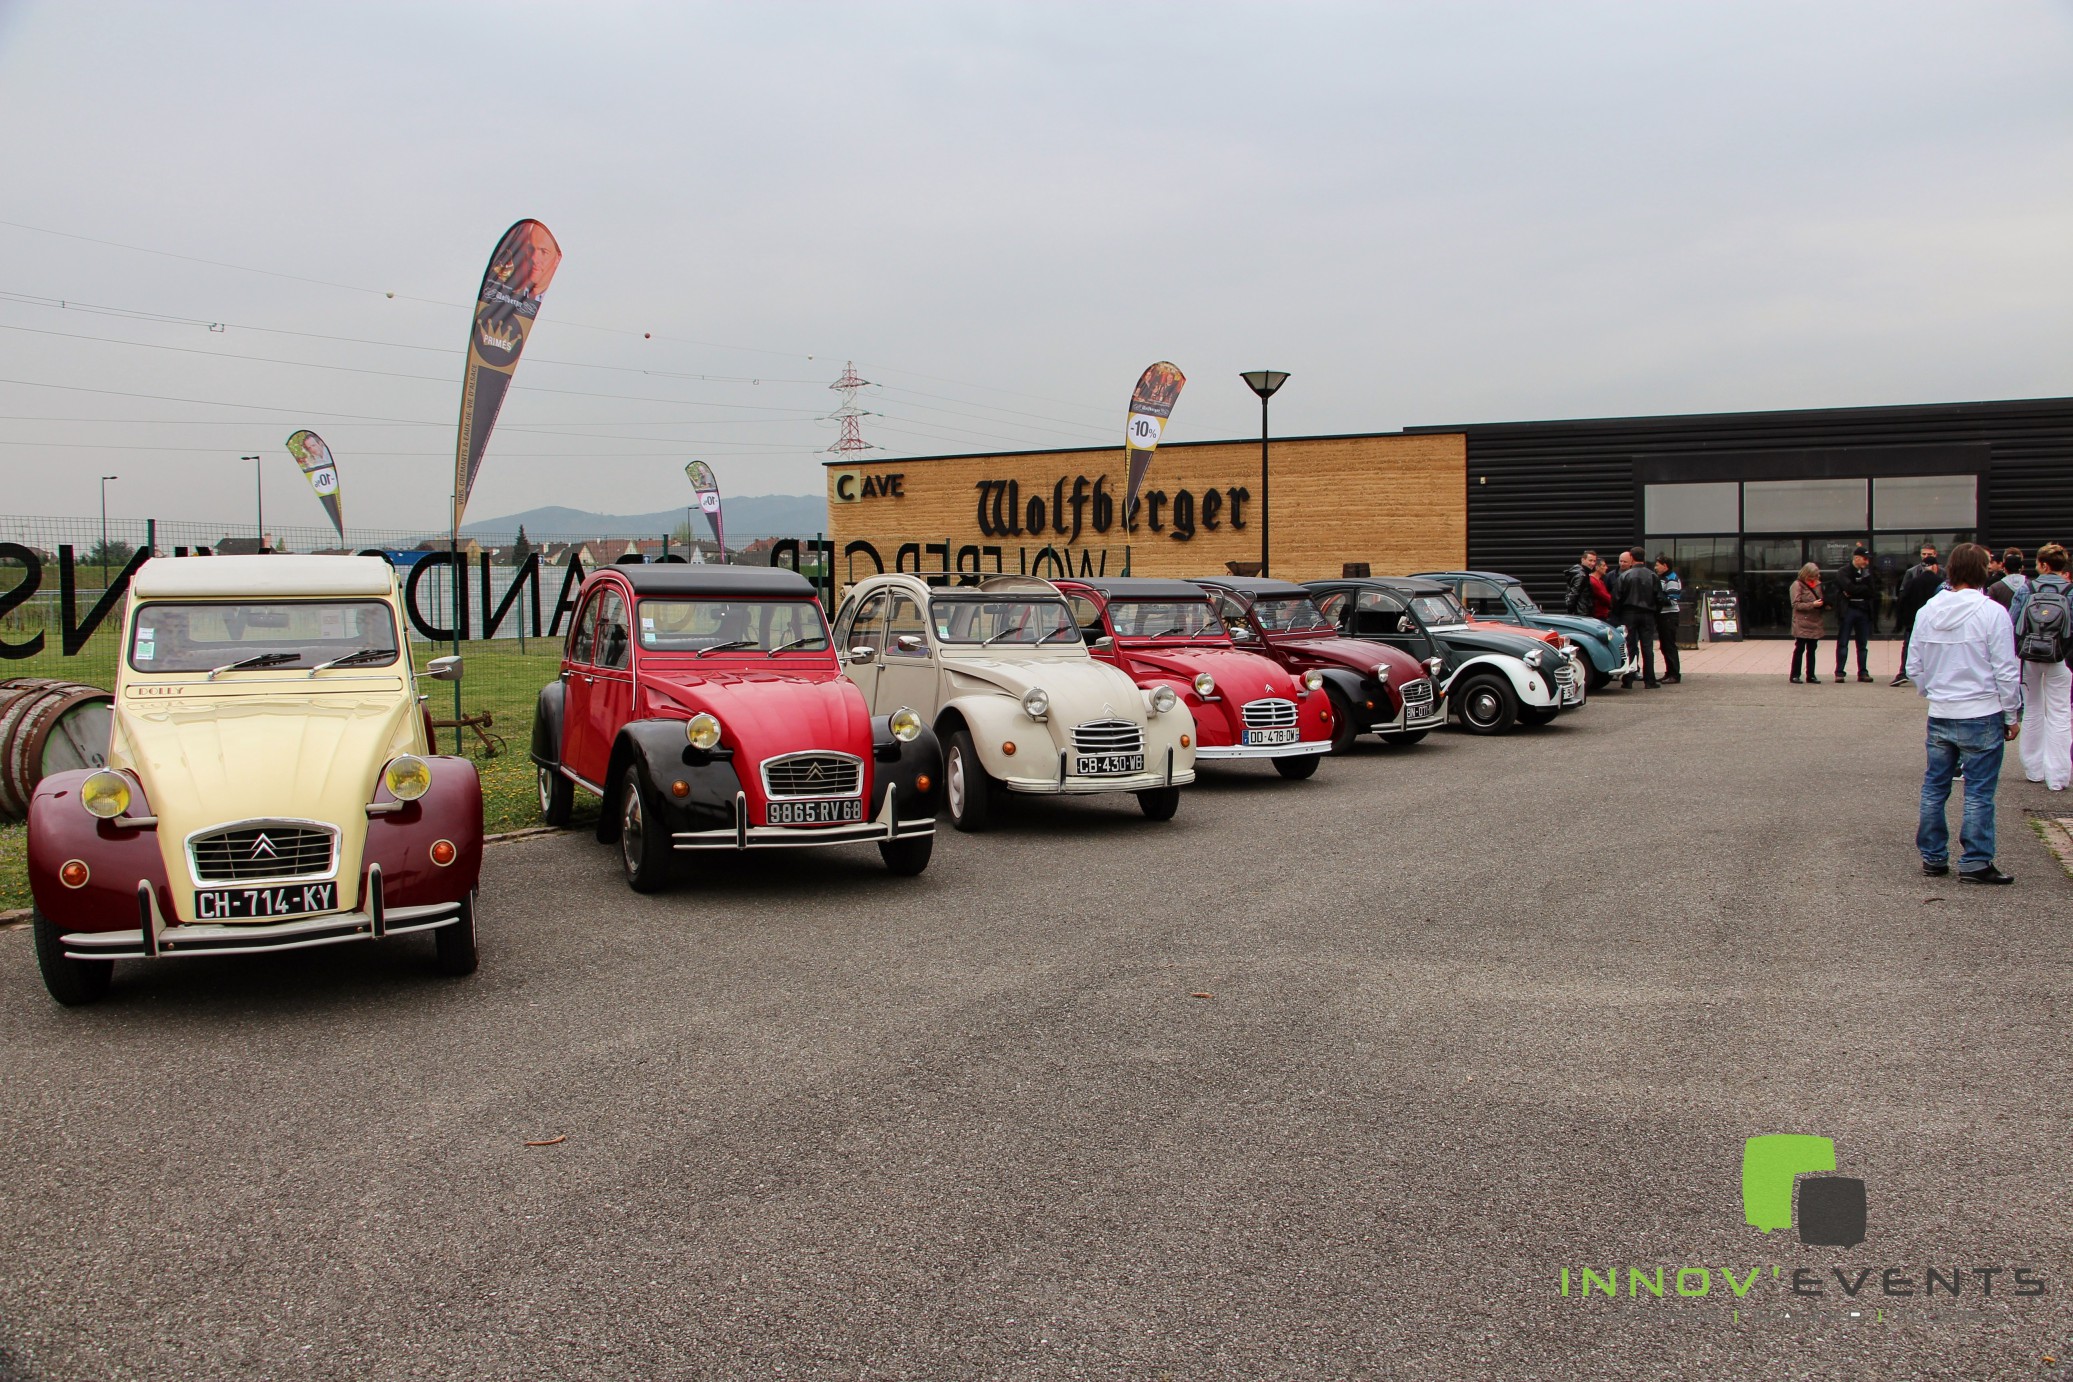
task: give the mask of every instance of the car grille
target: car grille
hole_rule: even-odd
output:
[[[1555,669],[1554,674],[1556,681],[1563,690],[1574,689],[1577,675],[1574,665],[1565,658]]]
[[[1429,679],[1419,678],[1403,685],[1401,689],[1401,698],[1406,710],[1423,710],[1431,706],[1434,696],[1433,686]]]
[[[328,828],[265,822],[228,827],[190,838],[188,848],[195,875],[200,882],[232,882],[259,879],[324,877],[332,874],[335,864],[336,832]]]
[[[1278,698],[1251,701],[1242,708],[1243,722],[1247,728],[1281,728],[1293,726],[1297,723],[1297,709],[1294,701]]]
[[[829,753],[802,753],[765,760],[761,768],[766,795],[775,798],[818,798],[855,796],[861,791],[862,761],[852,755]]]
[[[1084,722],[1073,729],[1073,740],[1076,751],[1085,754],[1135,753],[1144,751],[1143,729],[1135,722],[1119,719]]]

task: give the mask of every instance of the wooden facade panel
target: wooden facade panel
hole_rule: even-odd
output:
[[[1228,562],[1259,560],[1260,473],[1257,441],[1170,445],[1159,449],[1143,487],[1135,531],[1123,532],[1121,505],[1126,473],[1123,448],[889,460],[828,468],[828,499],[838,585],[884,570],[1059,573],[1059,567],[1119,574],[1127,561],[1134,574],[1182,576],[1223,572]],[[1368,562],[1377,574],[1460,566],[1467,550],[1466,443],[1459,433],[1276,439],[1272,444],[1272,566],[1274,574],[1297,580],[1339,575],[1345,562]]]

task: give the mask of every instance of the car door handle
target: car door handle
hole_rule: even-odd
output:
[[[585,684],[594,684],[595,678],[590,675],[584,675],[582,679]]]

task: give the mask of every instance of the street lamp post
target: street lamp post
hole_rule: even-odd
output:
[[[1287,372],[1267,370],[1245,371],[1241,377],[1258,396],[1262,407],[1261,438],[1261,461],[1262,483],[1259,510],[1261,537],[1260,576],[1269,576],[1270,542],[1270,483],[1268,441],[1268,401],[1290,376]]]
[[[106,485],[109,481],[119,479],[119,476],[105,475],[100,478],[101,522],[101,563],[103,571],[103,588],[106,588],[108,581],[108,542]]]
[[[258,542],[256,551],[264,553],[266,549],[263,516],[263,492],[261,456],[255,455],[244,455],[240,459],[255,462],[255,494],[258,531]]]

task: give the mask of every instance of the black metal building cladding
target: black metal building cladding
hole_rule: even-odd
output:
[[[1847,453],[1870,448],[1873,474],[1917,447],[1924,461],[1966,453],[1985,456],[1980,518],[1982,540],[2032,550],[2047,541],[2073,542],[2073,397],[2038,400],[1408,428],[1412,432],[1461,432],[1467,440],[1468,567],[1515,574],[1544,603],[1561,599],[1564,573],[1586,546],[1606,552],[1643,541],[1640,474],[1658,482],[1679,479],[1681,458],[1692,461],[1692,479],[1722,478],[1705,458],[1749,462],[1748,478],[1867,472]]]

